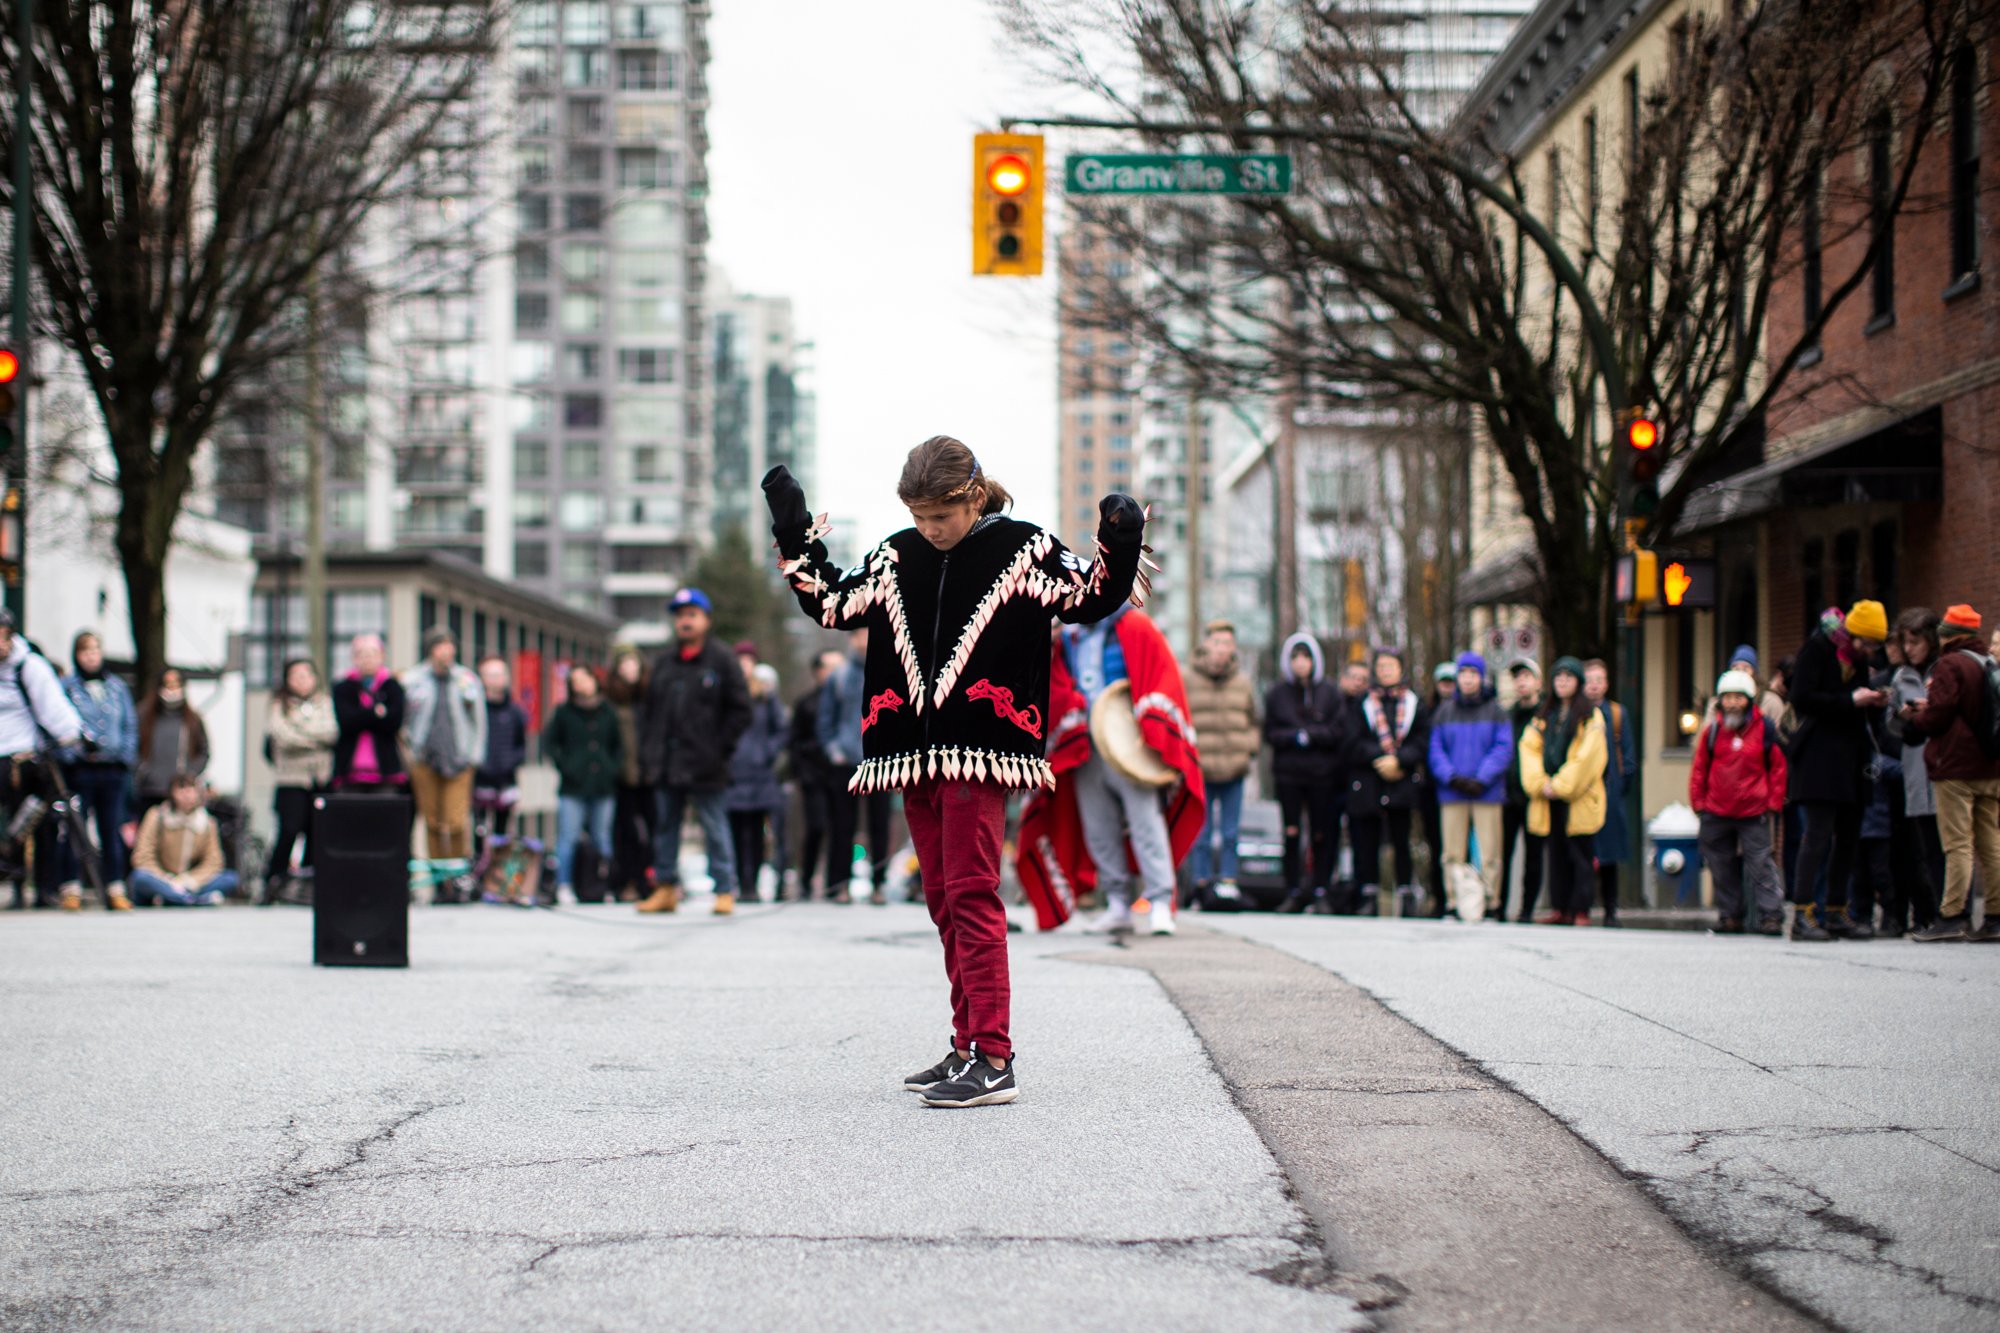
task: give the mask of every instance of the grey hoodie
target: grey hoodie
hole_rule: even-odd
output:
[[[1925,737],[1911,735],[1898,716],[1904,704],[1924,701],[1927,692],[1926,673],[1906,664],[1896,670],[1890,685],[1886,724],[1888,732],[1903,742],[1901,755],[1905,796],[1905,813],[1909,816],[1934,816],[1936,811],[1935,799],[1924,758]]]

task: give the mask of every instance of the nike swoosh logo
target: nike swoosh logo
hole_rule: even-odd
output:
[[[1000,1076],[983,1080],[986,1089],[991,1090],[1004,1080],[1005,1076],[1004,1073]]]

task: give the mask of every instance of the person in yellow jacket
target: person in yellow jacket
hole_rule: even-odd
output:
[[[1593,837],[1604,825],[1607,809],[1605,775],[1609,754],[1602,716],[1582,697],[1583,665],[1577,658],[1567,656],[1557,659],[1551,673],[1552,694],[1539,715],[1523,732],[1518,746],[1522,787],[1529,798],[1528,831],[1547,837],[1550,898],[1553,914],[1542,919],[1542,924],[1587,925],[1595,887]],[[1550,756],[1561,756],[1553,771],[1547,761]]]

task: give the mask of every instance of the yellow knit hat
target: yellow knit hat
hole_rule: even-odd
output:
[[[1885,607],[1879,602],[1865,599],[1856,602],[1846,617],[1845,628],[1852,637],[1873,642],[1886,641],[1888,626]]]

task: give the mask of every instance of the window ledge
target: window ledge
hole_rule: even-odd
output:
[[[1980,272],[1975,269],[1962,274],[1941,293],[1941,299],[1946,302],[1951,302],[1977,291],[1981,285]]]
[[[1881,313],[1870,320],[1862,329],[1864,336],[1871,337],[1895,327],[1896,323],[1896,313],[1892,310]]]
[[[1805,369],[1817,364],[1824,359],[1823,347],[1816,345],[1800,354],[1795,364],[1795,369]]]

